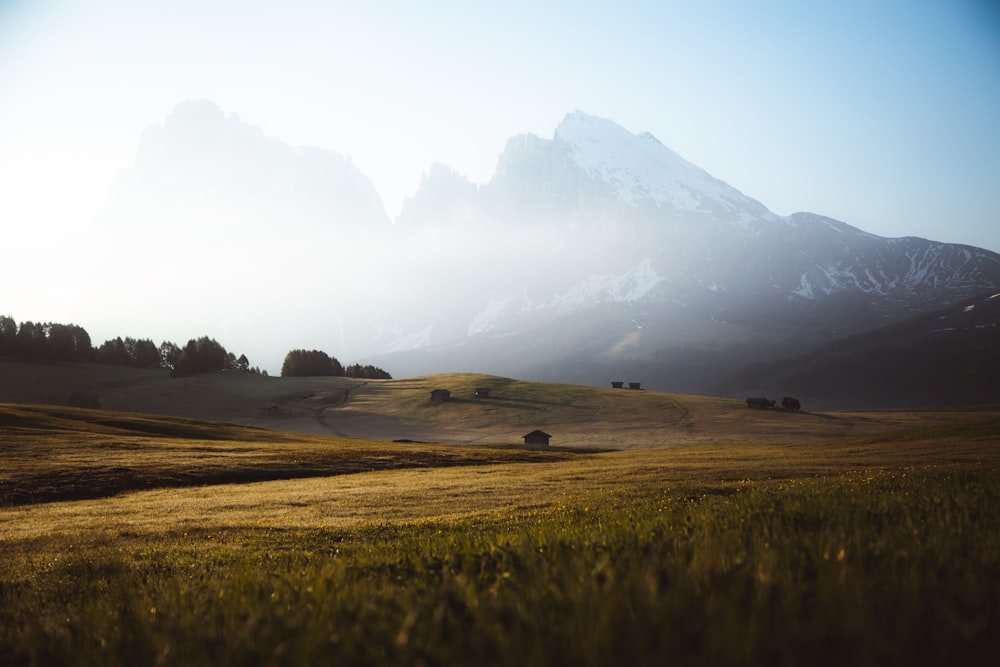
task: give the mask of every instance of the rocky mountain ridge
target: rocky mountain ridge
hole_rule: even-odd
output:
[[[443,166],[435,167],[411,201],[420,203],[419,210],[406,206],[396,225],[432,227],[440,220],[455,238],[474,238],[479,231],[517,238],[521,265],[531,262],[551,267],[548,271],[529,266],[520,272],[525,279],[493,280],[489,296],[469,317],[468,336],[515,331],[542,310],[554,317],[603,304],[647,305],[661,312],[659,317],[639,312],[640,319],[685,321],[696,310],[706,329],[724,337],[725,326],[738,322],[760,330],[785,320],[787,340],[809,336],[816,340],[877,325],[975,296],[1000,284],[1000,257],[990,251],[914,238],[886,239],[814,213],[799,213],[783,217],[684,160],[648,134],[633,135],[612,122],[577,112],[568,115],[549,141],[529,134],[510,139],[492,181],[478,188]],[[676,331],[651,332],[666,345],[677,343]],[[517,262],[517,256],[494,254],[496,266]],[[730,327],[737,334],[732,343],[751,334],[744,327]]]
[[[569,113],[549,139],[524,134],[509,139],[490,182],[478,186],[445,165],[433,165],[391,225],[372,183],[345,157],[323,151],[289,147],[206,102],[183,105],[144,137],[129,182],[133,189],[171,202],[159,215],[182,225],[185,215],[197,221],[190,226],[216,243],[237,232],[242,257],[288,255],[290,259],[252,268],[212,257],[221,275],[237,276],[256,291],[253,299],[300,296],[315,309],[284,306],[310,336],[345,358],[373,362],[399,376],[456,370],[601,384],[630,367],[647,374],[646,386],[687,391],[709,388],[736,364],[767,361],[1000,289],[1000,256],[987,250],[914,238],[885,239],[812,212],[781,216],[679,156],[648,133],[633,134],[613,122],[580,112]],[[120,196],[112,204],[126,203],[126,225],[150,207],[148,198]],[[198,184],[178,198],[171,188],[178,182]]]

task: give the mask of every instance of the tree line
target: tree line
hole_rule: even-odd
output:
[[[24,322],[19,325],[9,316],[0,316],[0,356],[15,356],[26,360],[47,359],[67,361],[76,361],[90,358],[93,352],[90,336],[83,328],[76,325],[68,325],[49,323]]]
[[[170,341],[163,341],[158,347],[152,340],[116,337],[94,348],[89,335],[84,328],[74,324],[47,323],[27,321],[19,324],[10,316],[0,316],[0,357],[17,358],[26,361],[39,361],[44,360],[78,362],[84,361],[141,368],[169,370],[172,378],[217,371],[237,371],[267,376],[267,371],[251,365],[245,354],[237,356],[208,336],[192,339],[182,348]],[[282,369],[282,376],[299,376],[320,375],[391,379],[387,372],[374,366],[355,364],[345,368],[334,358],[320,351],[291,350],[286,357]]]
[[[0,357],[12,357],[27,361],[47,360],[76,362],[89,361],[99,363],[153,369],[168,369],[174,377],[221,370],[237,370],[262,374],[267,372],[251,366],[245,355],[235,356],[216,341],[206,336],[191,340],[182,348],[170,341],[164,341],[158,347],[151,339],[138,339],[130,337],[110,339],[95,348],[87,331],[79,325],[25,321],[18,324],[10,316],[0,316]]]
[[[281,377],[332,376],[343,376],[355,378],[378,379],[391,379],[391,375],[382,369],[370,364],[366,365],[356,364],[345,367],[335,358],[322,351],[314,350],[295,349],[289,352],[284,359],[281,371]]]

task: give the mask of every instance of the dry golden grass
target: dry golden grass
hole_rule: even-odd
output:
[[[231,525],[338,526],[368,522],[432,520],[551,503],[562,497],[634,483],[664,485],[676,482],[720,483],[729,480],[825,475],[858,469],[997,462],[1000,409],[994,406],[962,410],[868,412],[818,414],[748,409],[739,401],[706,397],[525,382],[483,375],[453,374],[388,381],[358,381],[347,378],[310,378],[289,382],[222,374],[167,387],[191,390],[191,396],[166,401],[174,411],[211,389],[222,396],[201,401],[206,410],[238,410],[261,403],[266,392],[282,408],[271,418],[249,418],[250,422],[308,419],[329,431],[402,437],[433,442],[403,442],[296,434],[186,419],[47,406],[0,405],[0,538],[15,539],[57,531],[143,531]],[[554,435],[553,444],[577,450],[516,447],[519,434],[541,427]],[[150,397],[116,376],[139,395],[137,404],[165,394],[155,378],[147,380]],[[453,401],[435,406],[428,399],[432,387],[452,390]],[[474,399],[475,387],[491,387],[490,399]],[[453,443],[509,443],[490,446]]]
[[[0,506],[109,496],[131,490],[337,475],[387,469],[477,465],[494,462],[556,460],[569,455],[552,450],[496,448],[385,442],[287,434],[259,429],[190,420],[61,407],[0,405]]]
[[[722,442],[791,443],[827,439],[958,420],[1000,417],[1000,406],[987,406],[979,409],[821,413],[748,410],[742,401],[710,397],[519,381],[495,376],[453,373],[385,381],[337,377],[271,378],[242,373],[218,373],[173,379],[165,372],[92,364],[48,363],[30,364],[0,360],[0,401],[41,403],[64,400],[73,390],[97,397],[106,409],[256,426],[276,431],[380,440],[406,439],[450,443],[520,443],[520,436],[538,427],[554,435],[552,445],[619,449]],[[444,405],[431,405],[428,394],[435,388],[450,389],[454,400]],[[491,399],[474,399],[476,387],[492,388]],[[808,397],[801,397],[808,411]]]
[[[696,483],[706,488],[739,480],[822,476],[860,470],[1000,463],[1000,419],[972,420],[960,412],[951,423],[794,444],[724,442],[586,454],[528,449],[358,441],[270,433],[258,430],[181,421],[76,410],[6,406],[0,413],[5,428],[3,485],[9,489],[12,480],[34,485],[38,501],[61,496],[52,484],[88,485],[98,495],[120,494],[114,497],[30,504],[1,508],[0,539],[22,539],[50,533],[93,534],[256,526],[292,528],[342,527],[379,522],[433,521],[550,505],[563,499],[632,485],[655,486]],[[133,435],[136,428],[189,429],[189,437]],[[899,424],[927,424],[922,416],[899,414]],[[201,429],[234,439],[211,440],[194,437]],[[121,469],[132,470],[131,485],[123,483]],[[35,428],[23,424],[35,418]]]
[[[304,393],[282,398],[282,411],[299,410],[315,423],[385,434],[395,429],[434,437],[504,442],[537,421],[571,449],[384,441],[283,433],[214,422],[46,406],[0,405],[0,660],[4,664],[618,664],[951,664],[986,664],[997,651],[997,472],[1000,468],[1000,417],[995,409],[818,415],[749,410],[738,402],[701,397],[498,381],[490,402],[466,398],[468,387],[497,380],[480,376],[438,376],[357,386],[335,403],[336,387],[317,381]],[[428,387],[446,383],[459,400],[435,407],[427,402]],[[232,380],[217,376],[202,388]],[[632,447],[600,451],[603,444]]]
[[[352,388],[348,400],[322,409],[323,418],[340,433],[354,437],[399,437],[459,443],[517,442],[520,435],[539,427],[553,435],[552,445],[622,449],[706,443],[797,443],[965,420],[979,420],[1000,418],[1000,406],[989,406],[959,410],[884,411],[821,413],[748,409],[743,401],[713,397],[520,381],[493,376],[454,373],[387,381],[369,381]],[[429,402],[430,391],[438,387],[452,391],[452,401],[437,405]],[[473,396],[476,387],[491,387],[491,398],[479,400]]]

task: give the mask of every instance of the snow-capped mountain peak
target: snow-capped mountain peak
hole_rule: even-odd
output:
[[[678,211],[707,214],[715,218],[734,218],[745,226],[762,218],[777,219],[761,203],[748,197],[689,162],[663,144],[650,133],[633,134],[614,122],[578,111],[567,115],[555,132],[553,140],[565,146],[576,165],[590,177],[606,182],[613,187],[620,199],[633,206],[649,204]]]

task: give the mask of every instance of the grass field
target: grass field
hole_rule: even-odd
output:
[[[303,434],[384,440],[405,439],[458,444],[517,444],[523,434],[540,427],[553,435],[553,445],[621,449],[719,443],[800,443],[938,424],[1000,417],[1000,406],[961,409],[811,413],[805,396],[803,412],[748,410],[742,401],[712,397],[519,381],[495,376],[457,373],[382,381],[339,377],[271,378],[242,373],[218,373],[171,379],[168,372],[83,363],[26,363],[0,359],[0,402],[61,403],[72,391],[97,398],[104,409],[229,423]],[[431,389],[450,389],[453,400],[439,406],[428,402]],[[490,399],[475,399],[474,389],[488,386],[492,391]]]
[[[438,376],[380,385],[326,410],[356,410],[358,420],[382,417],[426,433],[492,430],[523,413],[518,429],[553,424],[585,432],[582,444],[565,435],[559,448],[523,448],[499,438],[492,444],[439,444],[318,437],[186,419],[31,405],[0,405],[0,664],[520,664],[992,664],[1000,644],[1000,417],[996,409],[819,415],[752,411],[715,399],[519,383],[475,376]],[[623,432],[660,434],[661,444],[611,451]],[[463,400],[437,407],[426,402],[427,386],[450,388]],[[495,404],[465,400],[465,390],[494,381]]]

